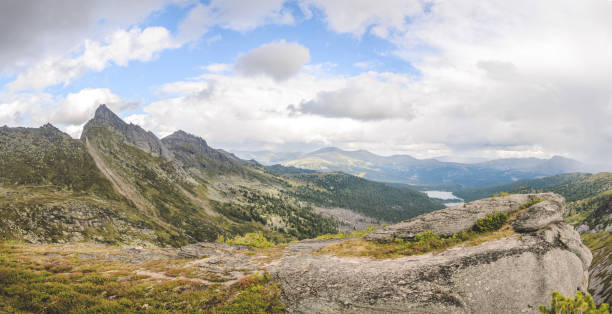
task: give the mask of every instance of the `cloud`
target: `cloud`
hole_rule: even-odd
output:
[[[314,99],[302,103],[299,110],[304,113],[309,113],[329,117],[344,117],[359,120],[406,119],[411,119],[415,116],[412,104],[413,98],[404,86],[407,80],[404,75],[382,74],[371,72],[346,79],[346,86],[337,90],[320,92]]]
[[[74,79],[89,71],[101,71],[111,64],[127,66],[130,61],[135,60],[146,62],[156,58],[162,50],[178,48],[201,37],[213,26],[219,26],[233,30],[246,31],[268,23],[284,24],[293,23],[292,15],[283,8],[283,1],[274,0],[248,4],[242,1],[213,1],[207,5],[199,3],[191,8],[186,18],[180,22],[175,37],[165,27],[153,26],[144,28],[132,27],[128,30],[120,29],[108,34],[101,40],[86,39],[80,46],[72,38],[79,35],[86,36],[88,32],[75,34],[69,33],[71,46],[58,46],[54,53],[22,71],[13,82],[6,85],[12,92],[30,89],[41,90],[49,86],[60,84],[67,85]],[[124,9],[123,2],[121,12],[112,12],[108,4],[99,4],[94,1],[88,6],[83,5],[84,1],[64,2],[66,11],[79,12],[79,14],[71,14],[59,12],[54,8],[49,8],[50,12],[69,25],[73,24],[77,27],[84,27],[102,19],[106,24],[121,25],[122,23],[110,23],[110,21],[124,21],[135,19],[137,15],[129,12],[143,10],[138,16],[143,18],[155,9],[160,8],[164,3],[175,2],[180,3],[180,0],[156,0],[137,4],[127,4]],[[43,1],[41,6],[16,5],[3,12],[14,13],[19,10],[27,18],[33,14],[32,19],[38,19],[38,13],[54,2]],[[60,38],[67,29],[50,27],[58,33],[50,32],[46,38]],[[45,34],[44,26],[55,21],[48,21],[39,25],[35,23],[32,32]],[[15,40],[15,34],[2,30],[0,36],[8,37],[7,44]],[[55,46],[50,42],[44,42],[43,46]],[[43,22],[52,17],[45,13]],[[6,58],[15,60],[17,56],[11,55]],[[12,51],[13,47],[7,47],[6,51]],[[221,37],[214,37],[210,40],[217,40]],[[297,56],[303,58],[303,52]],[[74,3],[74,8],[69,7]]]
[[[210,64],[202,68],[209,72],[216,73],[226,72],[230,70],[232,65],[220,63],[212,63],[214,64]]]
[[[202,35],[207,32],[210,27],[217,26],[227,29],[243,32],[249,31],[266,24],[291,24],[295,21],[290,11],[283,7],[284,0],[267,0],[253,1],[231,0],[213,0],[207,5],[199,3],[193,7],[187,16],[180,24],[177,38],[181,42],[187,42],[198,38]],[[216,40],[216,36],[208,40],[208,45]]]
[[[84,37],[95,38],[100,36],[104,37],[110,30],[131,25],[147,16],[151,13],[162,8],[171,1],[161,0],[133,1],[111,1],[93,0],[89,1],[73,0],[52,1],[54,0],[22,1],[9,0],[0,2],[0,72],[9,69],[16,70],[27,64],[34,62],[49,55],[56,55],[61,54],[79,44]],[[117,10],[118,5],[121,9]]]
[[[254,49],[248,52],[237,60],[235,67],[236,72],[248,76],[267,75],[278,81],[286,80],[299,72],[303,65],[310,60],[309,49],[297,43],[288,43],[283,40],[281,41],[265,44]]]
[[[103,43],[87,40],[85,42],[82,54],[76,57],[51,57],[19,74],[15,80],[6,86],[11,90],[16,91],[28,89],[42,89],[46,87],[62,83],[67,85],[73,79],[79,77],[87,71],[101,71],[111,62],[119,66],[127,66],[130,60],[148,61],[156,57],[159,52],[165,49],[180,47],[173,39],[168,30],[163,27],[149,27],[142,30],[135,27],[128,31],[119,30],[114,33]]]
[[[339,0],[335,1],[315,0],[306,0],[301,5],[302,9],[308,17],[311,13],[310,8],[322,10],[326,16],[328,27],[335,32],[344,33],[350,33],[356,36],[361,36],[369,30],[369,32],[383,38],[387,37],[390,32],[404,28],[408,22],[405,20],[411,16],[422,14],[424,10],[423,2],[418,0],[393,0],[381,1],[359,0]]]
[[[106,88],[99,88],[95,89],[87,88],[75,93],[69,93],[64,99],[60,101],[57,107],[52,111],[50,121],[64,125],[80,126],[93,117],[96,109],[101,104],[105,104],[116,113],[121,113],[127,110],[135,110],[141,105],[137,102],[131,102],[124,100]]]

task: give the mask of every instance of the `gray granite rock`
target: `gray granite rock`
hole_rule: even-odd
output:
[[[555,289],[566,295],[572,295],[578,290],[586,291],[588,279],[587,272],[591,257],[590,251],[581,244],[578,233],[565,223],[554,223],[545,230],[488,242],[475,246],[455,247],[442,252],[392,259],[349,258],[317,254],[310,254],[286,257],[268,267],[273,279],[281,283],[283,300],[287,304],[289,313],[537,313],[538,306],[549,303],[551,294]]]
[[[514,229],[519,232],[526,232],[538,230],[554,222],[560,222],[563,220],[563,216],[566,210],[564,200],[561,196],[548,193],[546,199],[546,200],[530,207],[526,212],[519,216],[513,224]]]
[[[582,244],[579,234],[569,225],[558,220],[565,210],[564,199],[556,194],[544,193],[491,198],[426,214],[383,229],[368,239],[381,241],[397,238],[409,238],[428,229],[439,235],[446,235],[470,228],[476,220],[491,213],[516,211],[539,197],[543,201],[529,208],[519,217],[522,233],[473,246],[457,246],[438,253],[379,260],[362,257],[342,257],[313,253],[309,250],[298,250],[303,254],[286,256],[268,267],[273,279],[281,283],[283,300],[291,313],[537,313],[539,305],[549,304],[552,291],[557,290],[566,295],[573,295],[578,290],[587,291],[590,266],[592,259],[591,251]],[[303,242],[300,247],[318,248],[325,246],[320,242]]]
[[[420,233],[431,231],[438,235],[449,235],[460,232],[471,228],[477,220],[482,218],[490,214],[501,212],[509,213],[517,210],[525,204],[538,198],[538,197],[555,204],[563,203],[563,198],[553,193],[543,193],[539,194],[514,194],[506,196],[489,198],[475,201],[435,211],[409,219],[405,221],[374,231],[365,237],[366,240],[375,241],[390,241],[396,238],[409,239]]]

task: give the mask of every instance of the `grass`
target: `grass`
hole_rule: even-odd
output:
[[[72,246],[33,246],[10,242],[1,242],[0,247],[0,313],[132,313],[136,312],[155,313],[281,313],[284,307],[280,302],[280,289],[277,284],[271,282],[268,274],[257,274],[245,277],[231,285],[202,283],[198,281],[181,279],[183,275],[189,275],[188,260],[163,260],[156,263],[139,265],[79,258],[77,254],[66,254]],[[135,273],[140,268],[147,270],[163,270],[163,265],[167,265],[164,273],[177,278],[161,279]],[[61,251],[65,255],[57,256],[43,254]],[[74,252],[88,251],[77,247]],[[117,250],[109,246],[108,250]],[[221,282],[221,277],[215,280]]]
[[[323,254],[332,254],[338,256],[349,256],[372,257],[377,259],[388,258],[397,258],[405,256],[423,254],[431,252],[439,252],[458,245],[472,246],[491,241],[516,235],[511,225],[516,219],[530,207],[544,200],[540,198],[536,198],[522,206],[517,210],[508,215],[504,213],[496,213],[488,215],[483,218],[476,221],[472,228],[450,236],[439,236],[430,231],[417,235],[411,240],[397,239],[388,243],[383,243],[372,241],[367,241],[361,238],[344,241],[336,244],[330,245],[320,250],[318,253]]]

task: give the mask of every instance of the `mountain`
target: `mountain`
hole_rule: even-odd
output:
[[[520,158],[501,159],[477,163],[467,163],[445,162],[434,159],[417,159],[408,155],[380,156],[364,150],[348,151],[332,147],[328,147],[309,153],[275,153],[267,151],[251,152],[242,152],[237,155],[254,159],[264,164],[278,163],[284,166],[288,166],[326,172],[341,171],[368,179],[382,182],[432,186],[449,185],[458,185],[466,187],[480,187],[508,183],[518,180],[553,175],[581,170],[585,167],[580,162],[562,157],[556,156],[550,159]]]
[[[323,181],[318,174],[291,168],[266,167],[254,161],[243,160],[228,152],[210,147],[205,140],[182,131],[178,131],[162,139],[136,125],[126,123],[102,104],[85,125],[80,139],[73,139],[51,125],[35,128],[0,128],[0,210],[0,238],[37,242],[60,242],[88,240],[107,243],[139,243],[146,245],[178,246],[201,241],[214,241],[220,236],[230,237],[260,231],[277,242],[306,238],[337,231],[339,222],[334,215],[322,214],[326,207],[340,207],[376,221],[395,222],[438,208],[442,205],[431,200],[424,194],[408,189],[391,187],[340,173],[326,174]]]

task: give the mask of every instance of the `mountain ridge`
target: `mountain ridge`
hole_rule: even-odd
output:
[[[134,242],[175,246],[202,241],[214,241],[220,235],[228,237],[259,231],[278,242],[336,232],[340,220],[328,215],[324,217],[311,207],[329,203],[379,220],[385,218],[404,219],[442,206],[423,194],[412,190],[395,188],[364,180],[351,180],[347,174],[328,174],[323,181],[314,173],[309,174],[299,170],[293,173],[280,173],[252,161],[243,160],[228,152],[210,147],[204,139],[180,130],[160,139],[139,126],[125,122],[104,105],[99,105],[92,119],[85,124],[81,139],[73,139],[50,124],[35,129],[0,127],[1,166],[12,171],[0,173],[0,193],[8,197],[0,204],[0,216],[6,218],[6,223],[19,226],[18,231],[7,227],[0,236],[5,239],[29,239],[36,242],[93,239],[107,243]],[[376,212],[357,205],[378,202],[381,196],[389,201]],[[325,189],[331,181],[337,188],[342,181],[342,197]],[[394,215],[384,216],[385,209],[393,210]],[[19,212],[32,216],[24,221]],[[87,221],[96,221],[95,228]],[[349,199],[360,199],[357,204]],[[29,226],[44,226],[38,229]]]
[[[418,159],[408,155],[399,154],[388,156],[378,155],[365,150],[348,151],[333,147],[327,147],[307,153],[275,153],[267,151],[247,152],[238,152],[239,156],[251,158],[268,165],[277,163],[281,165],[320,171],[341,171],[377,181],[418,185],[450,185],[454,184],[472,187],[509,183],[519,179],[526,179],[559,174],[584,169],[584,165],[577,161],[559,156],[555,156],[549,159],[529,158],[510,158],[493,160],[485,162],[473,163],[441,162],[435,159]]]

